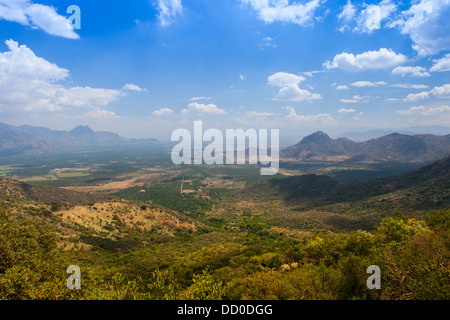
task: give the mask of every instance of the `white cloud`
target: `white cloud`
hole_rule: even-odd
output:
[[[338,85],[336,88],[336,90],[347,90],[350,88],[346,85]]]
[[[393,73],[391,74],[404,76],[409,75],[416,77],[429,77],[430,73],[427,72],[425,68],[418,66],[413,66],[415,67],[409,66],[400,66],[395,68],[392,72]]]
[[[381,28],[381,22],[389,17],[396,9],[396,5],[390,0],[382,0],[379,5],[367,5],[365,9],[361,11],[360,15],[357,19],[357,26],[355,30],[363,32],[370,33]]]
[[[450,19],[447,18],[450,16],[450,0],[419,0],[406,11],[402,12],[401,16],[395,22],[393,26],[399,27],[402,33],[409,36],[413,42],[413,49],[417,51],[420,56],[432,55],[444,50],[450,49],[450,34],[448,31],[450,28]]]
[[[414,101],[426,99],[430,97],[430,93],[437,97],[442,98],[449,98],[450,96],[450,84],[445,84],[445,85],[438,87],[434,87],[431,91],[427,92],[423,92],[415,94],[410,94],[403,100],[406,101]]]
[[[321,73],[323,71],[319,70],[315,70],[317,71],[312,71],[304,72],[302,73],[309,77],[313,77],[313,75],[317,73]]]
[[[284,87],[282,86],[287,86],[293,84],[298,84],[305,80],[305,78],[304,77],[293,74],[282,72],[278,72],[268,77],[268,81],[270,85],[275,86]]]
[[[450,107],[446,105],[440,106],[416,106],[406,110],[396,110],[396,113],[403,116],[408,117],[409,123],[413,125],[439,125],[448,127],[450,124]]]
[[[246,76],[242,74],[239,75],[240,80],[246,80]]]
[[[134,84],[130,83],[125,85],[124,84],[123,90],[134,91],[140,92],[144,91],[148,91],[147,90],[140,87]]]
[[[450,84],[446,84],[440,87],[436,87],[431,90],[431,93],[436,96],[439,97],[450,97]]]
[[[323,65],[327,70],[339,68],[343,70],[352,72],[369,70],[382,69],[392,67],[404,63],[407,59],[404,55],[395,53],[392,49],[381,48],[377,51],[369,51],[356,55],[346,52],[336,55],[332,61],[326,61]]]
[[[285,119],[290,120],[295,122],[308,123],[333,124],[335,124],[338,122],[329,114],[323,113],[312,115],[301,115],[297,114],[294,108],[290,106],[287,106],[283,108],[288,111],[288,115],[286,115]]]
[[[172,109],[168,108],[163,108],[153,111],[153,114],[157,116],[161,116],[173,114],[174,111]]]
[[[450,71],[450,54],[446,54],[443,58],[437,60],[433,60],[434,64],[430,69],[430,71],[435,72],[441,72]]]
[[[194,102],[190,104],[189,103],[188,108],[182,109],[182,113],[195,112],[201,113],[220,114],[226,114],[225,110],[219,108],[214,104],[202,104],[195,102]]]
[[[5,86],[7,84],[7,80],[15,77],[20,78],[28,78],[33,80],[46,81],[54,81],[66,79],[69,75],[69,70],[59,67],[55,64],[51,63],[44,59],[36,56],[32,50],[25,45],[18,46],[20,45],[12,40],[7,40],[5,43],[10,51],[0,53],[0,81],[4,82]]]
[[[353,109],[342,108],[338,110],[338,113],[352,113],[357,112],[355,111],[357,110]]]
[[[356,81],[358,82],[353,82],[351,85],[355,87],[376,87],[384,85],[387,85],[387,83],[383,81],[374,82],[366,81]]]
[[[19,23],[26,26],[37,29],[42,29],[47,33],[53,35],[71,39],[78,39],[79,35],[74,32],[73,28],[68,21],[66,17],[59,15],[56,11],[54,7],[34,3],[30,0],[0,0],[0,19]]]
[[[428,92],[422,92],[420,93],[412,94],[408,94],[406,98],[403,100],[409,102],[421,100],[429,98],[430,93]]]
[[[341,102],[346,103],[365,103],[369,102],[370,97],[368,96],[366,96],[354,95],[352,99],[340,99]]]
[[[272,100],[285,101],[293,101],[314,100],[323,98],[318,94],[314,94],[310,92],[299,87],[300,82],[304,81],[306,79],[304,77],[293,74],[282,72],[278,72],[268,77],[268,83],[273,86],[282,87]]]
[[[175,20],[176,16],[180,15],[182,13],[183,9],[182,0],[158,0],[156,4],[156,8],[158,12],[158,18],[161,25],[166,26],[171,24]]]
[[[69,108],[89,108],[93,109],[103,107],[123,96],[125,94],[119,90],[104,89],[100,88],[80,87],[79,86],[67,88],[55,82],[66,80],[69,75],[69,71],[35,55],[33,51],[25,45],[20,45],[11,39],[5,42],[8,47],[9,51],[4,52],[0,52],[0,104],[13,111],[22,110],[37,112],[48,112],[61,110]]]
[[[396,110],[397,113],[403,115],[420,115],[424,116],[439,115],[445,113],[449,114],[450,116],[450,107],[446,105],[442,105],[444,106],[436,107],[427,107],[423,106],[411,107],[410,109],[404,110]]]
[[[111,111],[108,111],[97,107],[92,110],[88,112],[88,113],[84,116],[89,118],[106,119],[116,119],[120,117],[115,113]]]
[[[394,84],[393,87],[403,88],[408,89],[425,89],[429,87],[427,85],[415,84]]]
[[[355,5],[349,0],[338,16],[338,18],[341,23],[340,31],[344,31],[348,29],[355,31],[366,33],[371,33],[375,30],[381,29],[382,22],[388,19],[397,9],[396,5],[394,4],[392,0],[383,0],[378,4],[370,4],[370,5],[363,3],[358,6]],[[351,23],[354,27],[350,27]]]
[[[292,101],[315,100],[323,98],[318,94],[313,94],[307,90],[301,89],[296,85],[290,85],[282,88],[281,88],[277,94],[273,99],[273,100],[284,101]]]
[[[310,24],[314,21],[315,13],[323,1],[321,0],[312,0],[302,3],[295,1],[290,2],[289,0],[241,0],[242,3],[250,5],[258,14],[259,19],[267,23],[272,23],[277,21],[294,23],[303,26]]]
[[[360,0],[358,5],[354,5],[349,1],[343,8],[338,17],[341,24],[340,31],[351,30],[359,32],[371,33],[375,30],[383,28],[398,28],[402,34],[409,36],[413,43],[412,48],[417,51],[420,56],[424,56],[436,54],[441,51],[450,49],[450,35],[448,31],[450,28],[450,0],[414,0],[408,9],[398,13],[397,3],[401,7],[404,5],[400,2],[389,0],[383,0],[378,3],[368,4]]]
[[[342,11],[338,16],[339,21],[341,21],[345,23],[347,23],[354,19],[357,13],[357,11],[356,7],[352,4],[350,0],[349,0],[345,6],[344,6]],[[345,25],[339,30],[343,31],[345,30],[347,26]]]
[[[191,101],[206,100],[210,100],[210,97],[195,97],[191,98]]]

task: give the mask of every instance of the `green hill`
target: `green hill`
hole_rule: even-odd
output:
[[[425,209],[433,209],[442,208],[450,205],[450,156],[442,160],[409,172],[393,176],[355,183],[339,183],[329,176],[311,174],[279,179],[266,179],[256,183],[248,188],[249,194],[272,195],[280,196],[287,201],[293,203],[312,200],[321,205],[345,202],[359,201],[376,196],[391,194],[396,194],[393,200],[403,202],[411,208],[416,210]]]

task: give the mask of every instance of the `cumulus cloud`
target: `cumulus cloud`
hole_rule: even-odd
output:
[[[341,23],[340,31],[352,30],[358,32],[369,33],[382,28],[396,28],[403,34],[409,37],[413,43],[412,47],[420,56],[424,56],[436,54],[441,51],[450,49],[450,35],[447,31],[450,27],[450,0],[419,0],[413,1],[409,8],[403,11],[399,11],[400,5],[397,7],[396,2],[392,0],[383,0],[378,3],[367,4],[362,1],[355,1],[355,5],[349,0],[337,17]]]
[[[220,114],[226,114],[225,110],[219,108],[214,104],[203,104],[195,102],[194,102],[190,104],[189,103],[188,108],[182,109],[182,113],[196,112],[199,113]]]
[[[419,0],[407,10],[403,12],[393,25],[399,28],[403,34],[408,35],[413,42],[413,49],[417,51],[420,56],[432,55],[444,50],[450,49],[450,35],[448,31],[450,28],[450,19],[448,19],[450,12],[450,0]]]
[[[438,106],[422,106],[415,106],[405,110],[396,110],[396,113],[403,116],[408,117],[410,123],[416,125],[435,125],[450,126],[450,107],[446,105]]]
[[[417,94],[411,93],[413,94],[408,94],[404,101],[410,102],[415,101],[426,99],[428,99],[430,94],[429,92],[421,92],[419,93],[415,93]]]
[[[430,69],[431,72],[441,72],[450,71],[450,54],[446,54],[443,58],[435,60],[433,60],[434,64]]]
[[[30,0],[0,0],[0,19],[18,23],[36,29],[42,29],[47,33],[53,35],[71,39],[78,39],[79,35],[74,32],[73,28],[66,17],[59,15],[54,7],[35,3]]]
[[[444,84],[443,86],[435,87],[430,91],[425,91],[420,93],[414,94],[410,94],[403,100],[406,101],[414,101],[421,100],[429,98],[431,94],[439,98],[449,98],[450,96],[450,84]]]
[[[174,22],[175,18],[182,13],[183,9],[182,0],[158,0],[156,4],[156,8],[158,12],[158,17],[159,21],[162,26],[167,26]]]
[[[38,81],[54,81],[66,79],[69,75],[69,70],[59,67],[55,64],[51,63],[44,59],[36,56],[32,50],[25,45],[19,46],[18,42],[11,40],[7,40],[5,43],[10,51],[0,53],[0,79],[6,86],[8,78],[16,77],[19,78],[26,78]]]
[[[383,21],[387,20],[397,9],[396,5],[394,4],[392,0],[383,0],[378,4],[370,4],[370,5],[363,3],[359,6],[355,5],[349,0],[345,6],[343,7],[341,12],[338,16],[338,18],[341,23],[340,31],[344,31],[349,29],[364,33],[371,33],[375,30],[381,29]]]
[[[381,29],[381,25],[382,21],[387,19],[396,9],[396,5],[390,0],[382,0],[379,5],[372,4],[365,7],[361,12],[357,20],[357,25],[355,30],[368,33],[371,33],[375,30]]]
[[[338,16],[338,20],[344,23],[343,27],[341,27],[340,31],[342,31],[349,27],[346,24],[353,20],[355,17],[357,13],[357,9],[355,5],[354,6],[350,0],[349,0],[345,6],[343,8],[341,12]]]
[[[125,85],[124,84],[123,90],[134,91],[140,92],[144,91],[148,91],[147,90],[140,87],[134,84],[130,83],[129,83]]]
[[[314,20],[316,12],[324,1],[322,0],[312,0],[302,3],[297,1],[281,0],[241,0],[241,2],[248,5],[258,13],[259,19],[267,23],[272,23],[277,21],[294,23],[303,26],[311,24]]]
[[[301,89],[299,86],[300,83],[306,79],[302,76],[283,72],[278,72],[268,77],[268,83],[273,86],[279,87],[281,88],[272,100],[285,101],[293,101],[314,100],[323,98],[318,94],[314,94],[305,89]]]
[[[396,110],[397,113],[403,115],[420,115],[424,116],[439,115],[445,113],[449,115],[450,115],[450,107],[446,105],[442,105],[444,106],[434,107],[428,107],[422,106],[412,107],[406,110]]]
[[[431,91],[432,94],[438,97],[450,97],[450,84],[445,84],[445,85],[438,87],[433,88]]]
[[[293,84],[297,84],[297,85],[305,80],[304,76],[300,76],[293,74],[282,72],[278,72],[268,77],[268,81],[270,85],[275,86],[284,87],[282,86],[287,86]]]
[[[173,114],[174,111],[172,109],[168,108],[163,108],[153,111],[153,114],[157,116],[161,116]]]
[[[395,68],[392,72],[393,73],[391,74],[404,76],[409,75],[416,77],[429,77],[430,73],[427,72],[425,68],[418,66],[413,66],[415,67],[409,66],[400,66]]]
[[[392,49],[381,48],[377,51],[369,51],[356,55],[344,52],[335,56],[332,61],[326,61],[323,65],[327,70],[336,69],[340,69],[353,72],[388,68],[404,63],[407,59],[404,55],[395,53]]]
[[[10,110],[23,110],[37,112],[47,111],[48,112],[61,110],[71,108],[88,108],[92,109],[104,107],[125,94],[122,91],[109,89],[85,87],[78,86],[67,88],[56,82],[68,79],[69,71],[35,55],[33,51],[25,45],[20,45],[11,39],[5,42],[9,50],[5,52],[0,52],[0,105],[3,105]]]

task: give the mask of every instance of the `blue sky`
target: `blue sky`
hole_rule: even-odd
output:
[[[372,129],[395,129],[422,126],[450,126],[450,0],[383,1],[267,0],[187,0],[83,1],[0,0],[0,122],[18,125],[28,124],[59,129],[70,129],[77,125],[86,124],[97,130],[113,131],[128,137],[154,137],[167,141],[175,128],[190,128],[195,120],[204,120],[205,127],[224,128],[279,128],[282,136],[301,136],[320,129],[336,136],[346,131],[366,131]],[[74,29],[69,26],[67,8],[76,4],[81,10],[81,29]]]

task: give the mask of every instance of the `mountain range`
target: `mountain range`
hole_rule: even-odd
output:
[[[395,161],[415,163],[429,162],[444,158],[450,155],[450,135],[442,136],[427,134],[410,135],[395,133],[361,142],[356,142],[346,138],[331,139],[325,132],[318,131],[302,139],[299,143],[281,150],[280,157],[286,160],[317,161],[338,161],[361,162],[382,162]]]
[[[24,154],[35,154],[52,153],[94,148],[104,146],[113,146],[135,144],[141,144],[150,145],[159,143],[154,139],[129,139],[122,137],[115,133],[107,132],[96,132],[87,126],[79,126],[70,131],[58,130],[52,130],[47,128],[30,126],[26,125],[22,126],[14,126],[0,123],[0,156],[6,156]]]

